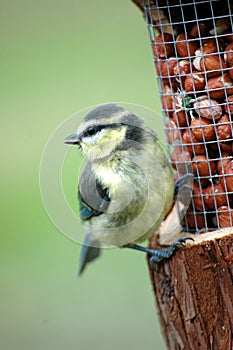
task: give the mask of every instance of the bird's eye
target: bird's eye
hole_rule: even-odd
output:
[[[102,129],[102,127],[100,126],[94,126],[96,127],[92,127],[87,130],[86,129],[85,136],[92,136],[94,135]]]

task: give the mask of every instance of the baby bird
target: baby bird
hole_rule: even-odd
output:
[[[172,206],[174,197],[174,185],[172,172],[168,160],[154,131],[147,126],[144,121],[132,113],[115,104],[105,104],[92,110],[87,114],[75,133],[66,138],[64,142],[70,145],[78,145],[87,162],[79,180],[78,195],[81,220],[87,223],[87,233],[81,253],[79,275],[83,272],[87,264],[98,257],[102,247],[109,246],[126,247],[143,251],[150,254],[152,263],[160,261],[165,258],[169,258],[177,248],[185,243],[186,238],[182,238],[171,245],[168,249],[154,250],[137,245],[150,237],[159,226]]]

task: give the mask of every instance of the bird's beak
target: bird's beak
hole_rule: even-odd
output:
[[[77,134],[73,133],[75,134],[72,134],[65,138],[64,143],[71,145],[78,144],[80,143],[80,139],[79,139]]]

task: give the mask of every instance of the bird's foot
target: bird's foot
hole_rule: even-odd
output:
[[[194,239],[190,237],[182,237],[175,242],[169,247],[165,249],[158,250],[154,250],[154,253],[148,253],[151,254],[150,263],[150,264],[152,267],[156,264],[160,262],[165,259],[169,259],[179,247],[185,246],[187,240],[195,241],[194,240]]]
[[[175,242],[169,247],[165,249],[157,250],[144,247],[134,244],[129,243],[124,246],[125,247],[132,249],[141,251],[151,255],[150,262],[151,266],[153,266],[158,263],[165,259],[169,259],[179,247],[184,246],[187,240],[191,240],[194,241],[194,239],[190,237],[182,237]]]

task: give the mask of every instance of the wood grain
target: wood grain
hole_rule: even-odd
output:
[[[223,350],[233,350],[233,233],[222,237],[196,242],[178,250],[170,260],[161,262],[155,270],[148,264],[156,302],[163,331],[164,336],[166,340],[168,348],[172,350],[198,350],[210,350],[214,349]],[[150,247],[155,249],[162,248],[158,243],[158,235],[154,235],[150,241]]]

